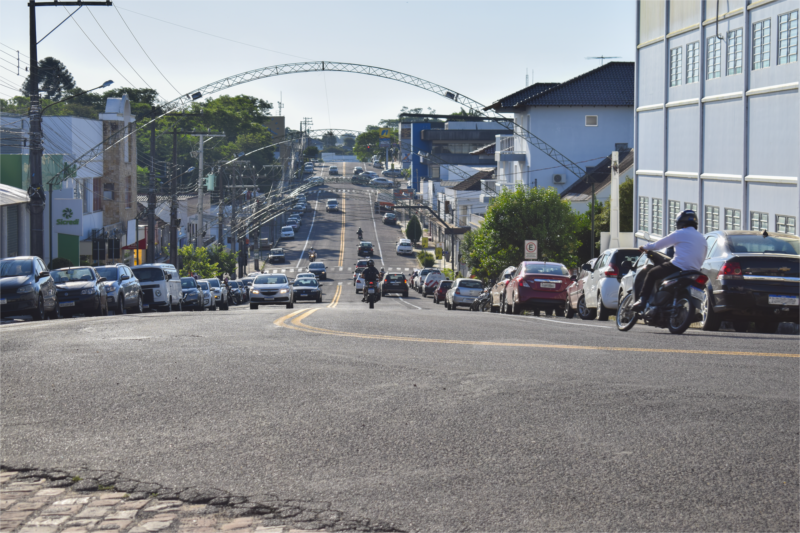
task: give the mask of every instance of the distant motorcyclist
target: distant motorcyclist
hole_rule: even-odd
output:
[[[383,281],[384,277],[385,277],[385,273],[384,268],[381,268],[379,274],[379,280],[382,281]]]
[[[366,287],[370,281],[374,282],[378,280],[380,273],[374,266],[374,261],[370,259],[367,264],[367,266],[361,275],[365,282],[365,286],[363,292],[362,302],[366,301],[367,293]]]
[[[363,233],[361,228],[359,228],[357,232],[358,239],[361,240],[363,237]]]
[[[317,256],[317,254],[313,247],[312,246],[309,253],[309,257],[311,261],[315,261]]]
[[[683,210],[677,217],[675,222],[677,230],[667,236],[655,242],[640,246],[639,250],[643,252],[648,251],[659,250],[670,247],[674,247],[674,256],[670,261],[657,266],[650,265],[645,269],[646,274],[639,298],[633,305],[632,310],[640,312],[644,309],[657,282],[680,271],[700,269],[706,256],[707,248],[706,240],[698,230],[698,215],[692,210]]]

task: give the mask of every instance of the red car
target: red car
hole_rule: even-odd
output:
[[[569,270],[562,263],[557,263],[537,261],[524,261],[516,268],[514,276],[509,281],[505,288],[502,312],[509,314],[518,314],[523,310],[532,310],[537,316],[541,310],[550,317],[553,313],[563,314],[566,301],[566,290],[571,281]]]
[[[433,295],[433,300],[435,304],[437,304],[444,300],[446,292],[452,287],[452,280],[440,280],[437,284],[434,290]]]

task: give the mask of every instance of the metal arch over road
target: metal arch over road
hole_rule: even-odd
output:
[[[420,78],[389,69],[365,65],[334,62],[317,61],[311,62],[284,64],[256,69],[225,78],[206,85],[162,105],[162,109],[166,112],[177,109],[182,109],[198,99],[229,88],[261,79],[290,74],[328,71],[360,74],[374,76],[400,82],[432,92],[465,106],[481,117],[500,118],[515,125],[510,128],[502,123],[514,135],[524,140],[551,158],[579,178],[585,176],[585,170],[543,140],[536,136],[520,125],[492,110],[486,111],[484,105],[458,92]],[[70,168],[71,173],[85,166],[103,153],[105,143],[100,143],[77,159]],[[61,171],[51,179],[51,183],[63,181],[67,177],[65,171]],[[112,147],[140,129],[161,117],[159,116],[141,126],[129,134],[117,140]]]

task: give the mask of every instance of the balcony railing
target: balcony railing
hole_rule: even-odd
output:
[[[515,136],[511,135],[497,135],[496,138],[497,139],[496,152],[516,153],[515,146]]]

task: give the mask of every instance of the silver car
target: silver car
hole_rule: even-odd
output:
[[[483,285],[481,281],[475,279],[463,278],[459,278],[454,281],[452,286],[447,292],[445,296],[445,307],[449,310],[454,310],[459,306],[461,306],[469,308],[474,300],[483,292]]]
[[[197,281],[198,290],[202,293],[203,297],[203,307],[204,309],[208,308],[210,311],[212,308],[212,304],[213,298],[208,282],[201,280]]]
[[[250,310],[257,310],[260,305],[286,305],[287,310],[293,308],[293,289],[288,277],[282,274],[263,274],[256,277],[253,283],[250,293]]]

